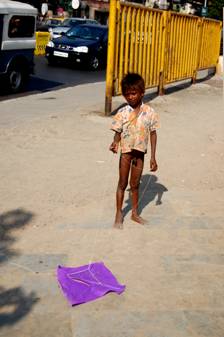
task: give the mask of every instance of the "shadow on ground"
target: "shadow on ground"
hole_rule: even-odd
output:
[[[156,205],[161,205],[162,203],[162,199],[164,191],[165,192],[169,190],[163,185],[157,182],[158,178],[154,175],[146,174],[142,176],[139,191],[139,204],[138,209],[140,214],[146,206],[150,203],[154,201]],[[129,188],[129,196],[127,200],[125,202],[126,205],[123,210],[123,215],[125,216],[131,209],[131,192]]]
[[[38,302],[38,298],[36,297],[34,292],[32,292],[28,295],[26,295],[20,286],[12,289],[6,290],[4,288],[0,288],[0,328],[7,325],[12,325],[16,323],[20,320],[26,315],[30,312],[34,304]]]
[[[16,94],[10,93],[6,93],[4,89],[5,88],[0,87],[0,101],[8,100],[10,99],[22,97],[32,94],[49,91],[53,89],[60,88],[63,86],[63,83],[49,80],[42,79],[37,77],[31,76],[29,83],[22,91]]]
[[[38,300],[34,292],[27,295],[21,287],[17,287],[10,289],[6,289],[0,286],[0,328],[6,325],[12,325],[19,321],[26,315],[30,312],[33,306]],[[13,231],[19,229],[24,228],[32,220],[33,214],[22,209],[18,209],[7,212],[0,215],[0,264],[6,263],[11,258],[18,255],[16,251],[11,248],[12,244],[17,240],[13,234]],[[5,275],[2,275],[2,280]],[[2,268],[2,274],[4,271]]]
[[[31,220],[33,216],[33,214],[22,209],[17,209],[1,214],[0,217],[0,263],[2,263],[6,261],[17,254],[14,250],[11,249],[12,244],[14,243],[16,239],[13,235],[13,230],[24,228]]]
[[[80,69],[76,66],[67,66],[63,64],[59,64],[56,66],[48,66],[47,61],[44,56],[35,56],[35,74],[31,76],[26,88],[24,88],[22,92],[15,94],[6,94],[3,85],[0,89],[0,101],[27,96],[28,95],[46,92],[63,88],[72,87],[83,84],[95,83],[100,81],[105,81],[106,74],[104,69],[96,71],[89,71],[86,69]]]

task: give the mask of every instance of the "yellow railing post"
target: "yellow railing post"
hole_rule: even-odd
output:
[[[196,59],[196,65],[194,71],[193,70],[192,84],[195,84],[196,82],[197,70],[198,72],[200,61],[201,56],[202,42],[203,24],[203,18],[198,18],[198,31],[199,29],[198,36],[197,44]]]
[[[105,114],[108,115],[110,114],[112,106],[112,102],[114,74],[115,52],[115,47],[116,25],[116,15],[117,1],[120,1],[118,0],[110,0],[109,24],[108,46],[107,62],[106,79],[106,87],[105,108]]]
[[[218,41],[217,43],[219,51],[221,51],[220,46],[223,50],[223,45],[221,47],[221,38],[221,34],[224,34],[220,32],[222,32],[222,22],[220,22],[220,26],[219,26],[220,28],[219,37],[217,37],[217,41]],[[217,55],[216,70],[216,74],[219,74],[221,71],[221,66],[219,62],[219,56],[221,55]],[[223,10],[223,15],[224,13],[224,8]]]
[[[164,11],[163,14],[163,18],[162,31],[163,29],[162,36],[162,42],[161,61],[161,66],[159,72],[159,84],[158,91],[159,95],[163,95],[164,93],[164,88],[165,80],[164,73],[166,72],[166,68],[168,63],[169,51],[168,53],[169,45],[168,46],[169,38],[169,33],[170,33],[169,29],[171,13],[166,11]]]

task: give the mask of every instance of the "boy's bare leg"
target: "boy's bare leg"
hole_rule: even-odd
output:
[[[124,196],[125,190],[127,186],[131,160],[131,155],[129,154],[122,154],[120,159],[119,170],[119,180],[116,195],[116,212],[114,225],[113,227],[121,229],[123,228],[123,218],[122,209]]]
[[[137,209],[134,207],[132,210],[132,212],[131,219],[136,222],[143,225],[147,223],[147,221],[139,215]],[[132,192],[132,202],[136,202],[133,200],[138,200],[137,191],[133,191],[135,192]],[[138,202],[137,203],[138,205]]]
[[[139,186],[144,164],[144,153],[142,156],[141,153],[139,157],[137,154],[137,157],[133,159],[131,169],[131,175],[130,184],[131,188],[132,204],[132,212],[131,219],[136,222],[140,224],[144,224],[148,222],[142,218],[138,213],[139,192]]]
[[[116,200],[117,208],[115,217],[115,221],[113,227],[116,228],[122,229],[123,227],[123,220],[122,207],[124,196],[124,192],[118,185],[116,195]]]

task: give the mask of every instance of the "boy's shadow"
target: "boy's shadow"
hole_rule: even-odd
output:
[[[163,185],[157,182],[158,178],[154,175],[146,174],[142,176],[140,185],[139,190],[139,197],[138,210],[140,215],[144,208],[144,207],[154,200],[156,205],[161,205],[162,203],[162,196],[164,192],[168,191],[168,189]],[[125,202],[126,205],[123,210],[123,215],[125,216],[131,209],[132,204],[131,203],[131,191],[129,188],[129,196],[127,200]]]

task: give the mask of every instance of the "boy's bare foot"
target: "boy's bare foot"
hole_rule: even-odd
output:
[[[123,223],[117,223],[115,222],[113,226],[113,228],[118,229],[123,229]]]
[[[113,227],[119,229],[123,229],[123,216],[121,212],[117,212],[115,217],[115,221]]]
[[[137,214],[136,213],[132,213],[131,218],[132,220],[138,223],[143,225],[148,223],[147,222],[147,221]]]

